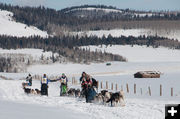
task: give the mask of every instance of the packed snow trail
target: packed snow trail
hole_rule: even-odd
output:
[[[69,110],[69,112],[73,112],[74,113],[78,115],[76,116],[83,115],[88,115],[88,118],[91,119],[121,119],[163,119],[164,117],[164,104],[169,103],[177,103],[177,101],[165,101],[146,99],[134,99],[130,98],[126,99],[126,104],[125,108],[120,106],[116,107],[105,106],[101,104],[93,104],[85,103],[84,99],[75,98],[71,97],[60,97],[59,94],[59,82],[51,83],[49,85],[49,96],[47,97],[36,95],[26,95],[23,91],[21,84],[24,81],[16,80],[0,80],[0,95],[1,101],[3,100],[8,101],[12,101],[16,103],[22,103],[20,104],[15,104],[15,106],[19,106],[22,104],[26,104],[41,105],[47,107],[47,109],[53,108],[53,107],[61,110],[62,109]],[[40,88],[40,82],[38,81],[33,81],[33,87],[31,88]],[[36,106],[34,107],[32,106],[31,108],[36,108]],[[29,108],[28,106],[25,107]]]
[[[17,103],[13,102],[5,101],[0,100],[0,118],[3,119],[60,119],[58,118],[67,119],[81,119],[88,118],[88,115],[82,114],[81,112],[81,115],[77,115],[77,113],[75,113],[69,110],[63,108],[55,107],[46,107],[41,105]]]

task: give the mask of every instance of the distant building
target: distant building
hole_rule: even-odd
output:
[[[134,74],[134,78],[160,78],[160,74],[162,73],[155,71],[142,71],[138,72]]]

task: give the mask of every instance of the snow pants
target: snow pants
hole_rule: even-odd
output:
[[[41,87],[41,95],[47,95],[48,97],[48,85],[46,84],[42,84]]]

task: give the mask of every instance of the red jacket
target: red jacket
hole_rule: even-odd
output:
[[[81,85],[82,85],[82,88],[87,88],[87,87],[92,85],[92,81],[89,79],[90,80],[83,81]]]

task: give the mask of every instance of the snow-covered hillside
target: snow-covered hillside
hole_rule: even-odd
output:
[[[104,36],[106,37],[111,34],[114,37],[120,37],[121,35],[129,37],[127,36],[133,36],[137,37],[141,35],[150,36],[155,36],[157,35],[161,37],[166,37],[172,39],[176,39],[180,41],[180,30],[176,29],[178,30],[169,30],[161,29],[157,30],[149,29],[112,29],[110,30],[106,30],[90,31],[75,32],[71,33],[75,35],[78,34],[80,36],[86,35],[89,36],[96,36],[100,37]]]
[[[129,62],[171,62],[180,61],[180,50],[170,49],[162,47],[158,48],[154,48],[145,46],[141,46],[135,45],[133,47],[129,45],[117,45],[107,46],[107,47],[104,45],[100,46],[85,46],[81,48],[87,48],[91,50],[92,51],[96,51],[96,50],[104,52],[105,51],[109,53],[118,54],[123,56],[127,58]]]
[[[120,10],[107,8],[96,8],[92,7],[89,7],[85,8],[78,8],[72,9],[68,11],[64,12],[67,13],[69,13],[70,12],[83,10],[88,11],[104,11],[106,13],[114,12],[117,13],[122,13],[122,11]]]
[[[24,37],[32,36],[36,35],[35,36],[47,37],[48,36],[47,32],[39,30],[39,29],[33,26],[28,26],[24,24],[14,21],[12,17],[13,15],[13,13],[8,11],[2,10],[0,10],[0,35],[5,35],[14,36],[21,37],[26,36]]]
[[[109,7],[103,8],[105,7],[91,6],[77,6],[75,7],[68,8],[61,10],[65,13],[71,13],[77,16],[83,17],[86,16],[90,16],[95,13],[99,12],[105,15],[110,13],[113,14],[120,15],[121,17],[124,16],[131,16],[132,18],[134,17],[138,18],[136,17],[140,18],[138,17],[149,17],[156,16],[163,17],[168,13],[155,12],[139,11],[121,9]],[[91,12],[91,14],[86,14],[87,12]]]

